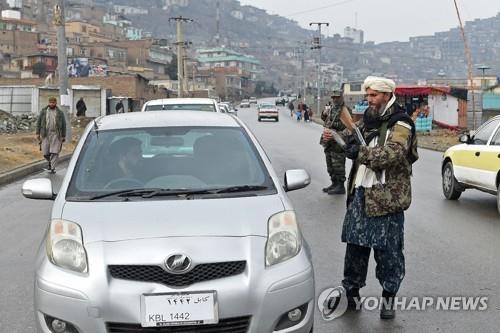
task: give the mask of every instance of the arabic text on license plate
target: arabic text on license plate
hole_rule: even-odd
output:
[[[207,292],[172,293],[156,294],[146,294],[141,296],[141,314],[143,327],[157,327],[162,326],[185,325],[213,324],[218,322],[218,315],[215,290]]]

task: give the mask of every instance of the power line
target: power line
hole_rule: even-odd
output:
[[[292,14],[282,15],[286,17],[295,16],[307,13],[318,11],[329,8],[341,5],[352,2],[357,1],[355,0],[345,0],[338,2],[325,6],[315,8],[299,12],[291,13]]]

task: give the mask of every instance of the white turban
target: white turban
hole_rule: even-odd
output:
[[[394,92],[395,88],[396,88],[396,84],[393,80],[381,77],[369,76],[365,79],[365,80],[363,84],[363,90],[365,91],[369,88],[379,92],[390,92],[390,93]]]

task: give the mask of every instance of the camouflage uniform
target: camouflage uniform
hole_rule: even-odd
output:
[[[388,135],[385,145],[373,147],[361,146],[356,160],[353,165],[349,179],[348,207],[344,221],[342,233],[342,241],[347,243],[344,267],[344,276],[343,285],[348,290],[360,288],[365,285],[368,264],[371,248],[373,248],[377,264],[376,275],[384,290],[392,294],[396,294],[405,274],[405,268],[403,251],[404,243],[404,212],[409,206],[411,202],[411,165],[407,158],[412,136],[411,126],[398,121],[393,127],[388,129]],[[360,187],[354,188],[354,180],[357,170],[362,163],[374,171],[385,171],[385,184],[376,184],[369,188]],[[370,131],[363,129],[363,134],[368,144],[378,133],[378,128]],[[394,105],[385,114],[382,121],[386,121],[396,113],[401,111],[398,105]]]
[[[324,147],[324,151],[326,159],[327,171],[333,184],[342,184],[346,181],[345,170],[345,165],[346,157],[343,149],[333,139],[325,142],[322,135],[319,143]],[[343,106],[338,106],[332,105],[330,109],[323,112],[321,117],[324,122],[324,127],[326,128],[335,130],[340,133],[344,131],[346,128],[340,120],[340,113]]]

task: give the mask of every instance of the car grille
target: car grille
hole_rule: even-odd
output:
[[[112,265],[108,266],[109,272],[113,278],[120,279],[144,282],[149,282],[160,283],[169,286],[181,287],[190,285],[195,283],[223,278],[240,274],[245,270],[246,265],[246,261],[234,261],[228,262],[201,264],[197,265],[193,270],[183,274],[173,274],[166,271],[161,266],[141,265]]]
[[[218,332],[239,333],[246,333],[250,324],[251,316],[244,316],[246,317],[241,317],[226,319],[221,319],[218,324],[184,326],[166,327],[143,327],[138,324],[112,323],[107,323],[107,329],[108,333],[140,333],[144,332],[167,333],[214,333]]]

